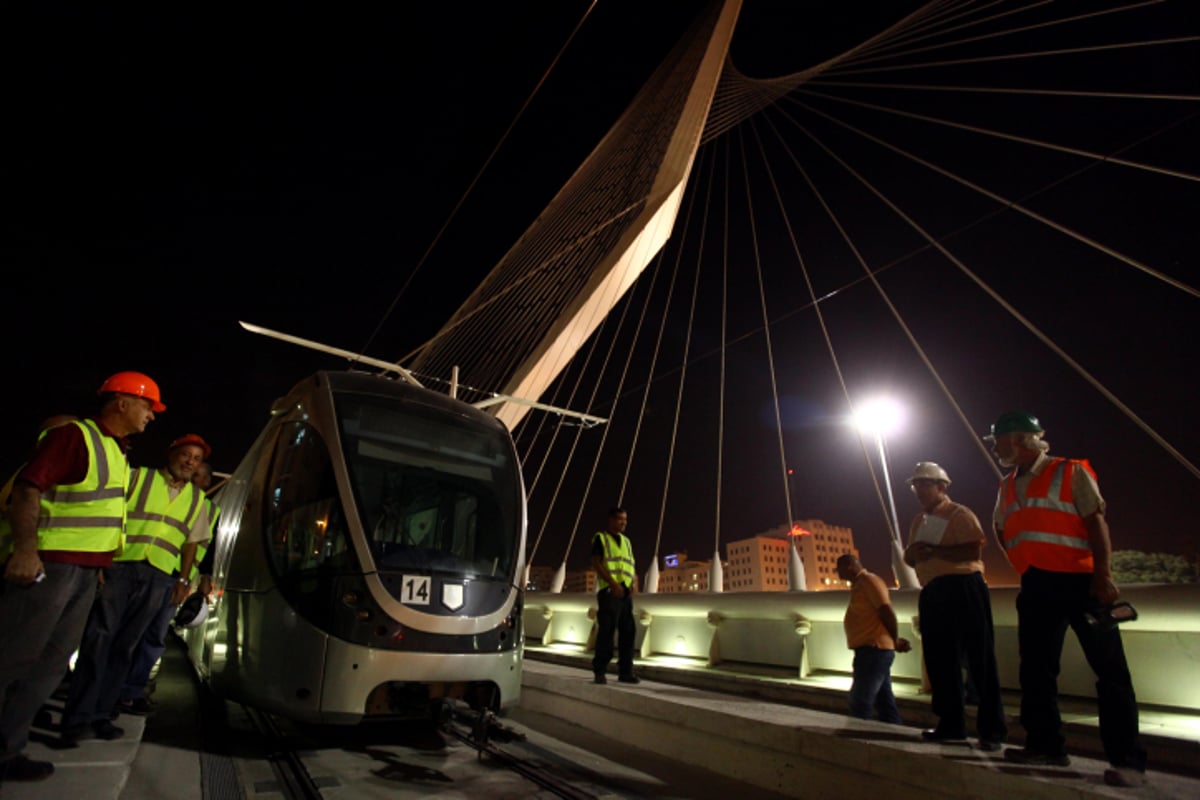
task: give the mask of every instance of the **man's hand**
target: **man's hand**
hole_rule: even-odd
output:
[[[177,579],[171,588],[170,605],[177,606],[181,604],[188,597],[190,590],[190,583]]]
[[[912,650],[911,644],[906,638],[900,637],[895,640],[895,648],[898,653],[906,653]]]
[[[1091,593],[1094,598],[1102,605],[1107,606],[1115,602],[1120,596],[1119,590],[1110,575],[1099,573],[1094,573],[1092,578]]]
[[[44,574],[44,566],[36,550],[29,551],[14,551],[5,568],[4,577],[7,582],[21,586],[27,586],[35,582],[39,574]]]
[[[627,595],[627,591],[626,587],[618,582],[612,584],[610,590],[613,595],[619,599],[623,599]]]

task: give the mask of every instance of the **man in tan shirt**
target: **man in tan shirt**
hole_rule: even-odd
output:
[[[964,656],[979,693],[976,727],[980,750],[997,752],[1008,736],[994,650],[993,624],[989,591],[983,576],[982,549],[986,540],[978,518],[970,509],[951,500],[946,492],[951,480],[946,471],[934,462],[919,462],[908,481],[923,511],[913,519],[903,560],[915,569],[922,587],[918,607],[925,667],[932,689],[932,709],[940,719],[936,727],[922,732],[924,740],[936,742],[966,740],[966,728],[962,666]]]
[[[844,621],[848,647],[854,651],[852,686],[849,695],[850,715],[863,719],[874,719],[895,724],[902,724],[891,685],[890,670],[896,652],[905,653],[911,650],[910,642],[898,636],[898,622],[889,601],[887,586],[879,577],[867,571],[854,554],[843,554],[837,561],[838,576],[851,583],[851,594]]]

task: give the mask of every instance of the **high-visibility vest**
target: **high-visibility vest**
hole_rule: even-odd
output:
[[[1094,561],[1088,531],[1074,503],[1072,481],[1075,469],[1084,468],[1095,478],[1094,471],[1086,460],[1058,458],[1050,460],[1040,474],[1032,477],[1026,488],[1024,498],[1018,498],[1015,486],[1016,470],[1001,481],[1004,500],[1002,534],[1002,542],[1011,563],[1018,573],[1023,574],[1030,566],[1049,571],[1073,573],[1090,573],[1094,571]]]
[[[631,540],[623,534],[619,534],[619,541],[614,543],[612,535],[605,531],[600,531],[594,534],[593,539],[600,538],[605,555],[605,563],[610,574],[619,582],[628,587],[632,587],[634,582],[635,568]],[[600,589],[609,587],[608,580],[597,575],[597,583]]]
[[[82,432],[88,456],[86,477],[80,483],[57,486],[41,495],[38,523],[38,550],[102,553],[120,551],[125,523],[125,496],[129,473],[128,462],[116,438],[103,434],[96,422],[90,419],[72,421]],[[0,520],[0,559],[8,556],[13,546],[11,524],[6,513]]]
[[[126,544],[124,552],[113,560],[121,562],[147,561],[153,566],[170,575],[179,568],[181,552],[199,512],[202,493],[189,482],[180,489],[174,499],[170,497],[168,483],[159,469],[137,468],[134,472],[128,498]]]

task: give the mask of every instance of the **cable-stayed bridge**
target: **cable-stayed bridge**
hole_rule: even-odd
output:
[[[495,390],[592,413],[611,422],[590,431],[516,405],[495,405],[523,447],[531,507],[531,562],[580,562],[589,533],[612,502],[629,506],[643,564],[678,549],[706,558],[727,542],[805,517],[851,526],[870,566],[886,571],[890,533],[917,510],[905,496],[890,510],[886,478],[873,444],[844,423],[854,409],[882,391],[902,399],[909,419],[886,443],[894,483],[918,460],[937,460],[952,472],[955,498],[988,517],[999,471],[978,437],[1001,411],[1023,407],[1041,416],[1057,453],[1091,458],[1108,493],[1116,547],[1196,555],[1196,537],[1178,500],[1195,491],[1200,443],[1187,420],[1186,391],[1200,362],[1190,331],[1194,311],[1197,189],[1197,32],[1179,3],[933,3],[900,5],[878,30],[845,51],[785,75],[750,77],[735,59],[739,17],[756,9],[732,1],[708,5],[588,158],[441,330],[404,361],[416,374],[445,377],[457,368],[463,398],[485,401]],[[1152,493],[1161,500],[1151,509],[1122,499]],[[1002,557],[988,561],[997,579],[1012,578]]]

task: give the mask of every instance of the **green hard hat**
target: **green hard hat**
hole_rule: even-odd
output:
[[[1026,412],[1018,411],[1010,411],[1001,415],[991,427],[991,436],[997,436],[1012,433],[1041,433],[1045,431],[1035,416]]]

